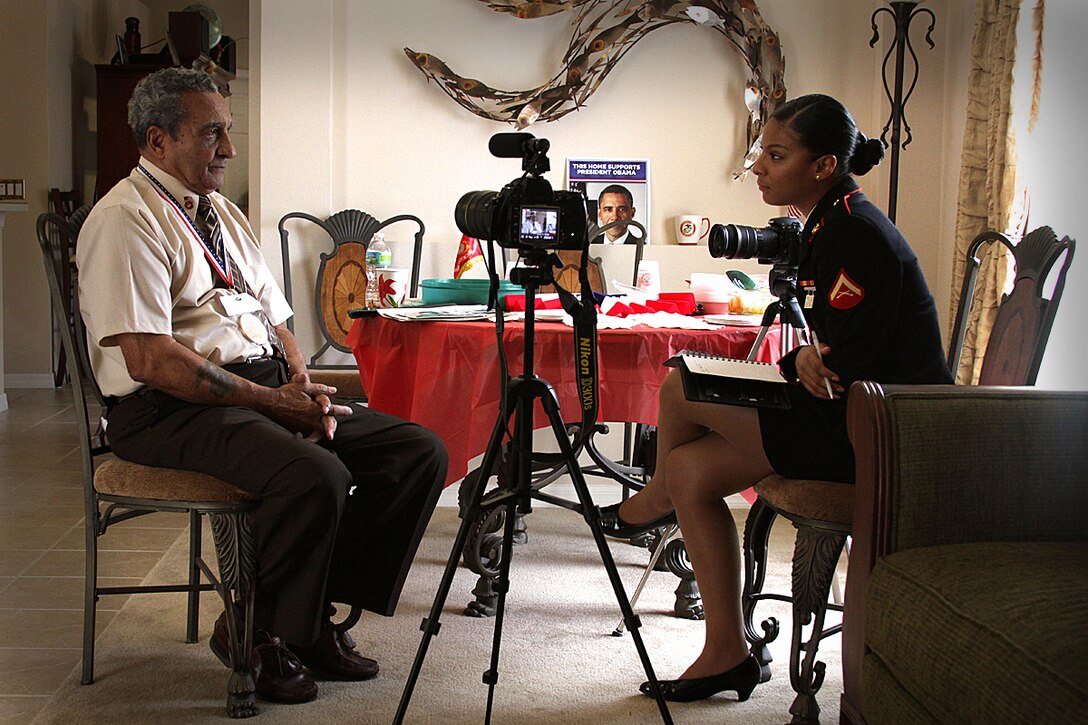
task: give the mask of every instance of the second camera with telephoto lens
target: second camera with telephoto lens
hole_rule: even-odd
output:
[[[758,258],[759,263],[794,266],[799,265],[802,223],[794,217],[779,217],[770,219],[767,226],[762,228],[731,224],[716,224],[711,227],[708,245],[709,252],[714,258],[743,259]]]

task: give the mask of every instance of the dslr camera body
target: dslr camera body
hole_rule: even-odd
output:
[[[526,250],[542,249],[553,250],[581,250],[588,244],[585,198],[580,193],[572,191],[554,191],[542,174],[550,169],[547,153],[550,142],[527,133],[501,133],[493,136],[489,143],[489,150],[495,157],[506,158],[522,157],[524,175],[510,182],[500,191],[476,191],[463,194],[455,208],[455,223],[461,232],[471,237],[495,241],[502,247]]]

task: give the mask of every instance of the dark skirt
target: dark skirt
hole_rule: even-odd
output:
[[[855,462],[853,450],[847,435],[846,422],[846,400],[842,399],[831,402],[814,398],[801,385],[789,385],[787,389],[792,408],[786,409],[759,408],[759,417],[764,451],[773,469],[779,474],[788,478],[823,480],[853,484],[855,480]]]

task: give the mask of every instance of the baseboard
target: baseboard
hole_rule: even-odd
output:
[[[46,389],[54,387],[54,380],[51,373],[28,374],[15,374],[9,373],[4,376],[4,387],[14,389],[42,388]]]

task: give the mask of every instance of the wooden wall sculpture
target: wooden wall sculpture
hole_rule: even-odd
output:
[[[573,11],[572,36],[559,73],[545,84],[532,89],[510,91],[495,89],[479,80],[461,76],[435,55],[404,48],[409,59],[462,107],[483,118],[512,123],[523,129],[538,120],[554,121],[582,107],[624,55],[650,31],[678,23],[697,24],[718,31],[740,53],[751,73],[746,85],[744,101],[747,115],[747,155],[738,177],[754,162],[759,150],[759,137],[766,119],[785,99],[784,60],[778,36],[762,19],[754,0],[709,0],[676,2],[671,0],[513,0],[499,1],[479,0],[495,11],[529,19]]]

